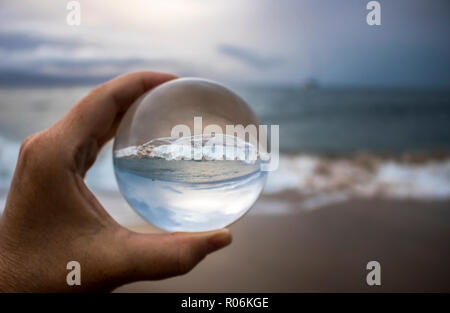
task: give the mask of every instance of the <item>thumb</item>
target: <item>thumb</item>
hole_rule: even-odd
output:
[[[199,233],[180,233],[182,232],[167,234],[140,234],[134,233],[128,238],[127,246],[129,253],[128,266],[132,280],[146,280],[161,279],[187,273],[204,258],[207,254],[220,249],[230,244],[232,240],[232,236],[228,229],[224,229],[216,231]]]

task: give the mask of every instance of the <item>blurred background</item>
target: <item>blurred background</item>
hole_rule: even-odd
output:
[[[15,1],[0,1],[0,211],[4,205],[21,141],[29,134],[49,127],[96,85],[120,74],[138,70],[152,70],[212,79],[226,84],[247,100],[264,124],[280,124],[281,167],[270,174],[263,194],[246,217],[231,227],[235,241],[230,247],[210,257],[188,275],[159,282],[142,282],[123,287],[118,291],[218,291],[229,292],[252,291],[292,292],[307,291],[450,291],[450,112],[450,3],[445,0],[411,0],[381,1],[381,26],[368,26],[366,0],[279,0],[217,1],[209,0],[129,0],[125,2],[100,0],[80,0],[81,22],[77,27],[67,25],[67,1]],[[105,147],[86,179],[107,210],[122,224],[140,231],[155,231],[132,211],[118,192],[112,167],[111,144]],[[382,286],[370,287],[366,284],[366,263],[372,260],[380,262],[382,269]]]

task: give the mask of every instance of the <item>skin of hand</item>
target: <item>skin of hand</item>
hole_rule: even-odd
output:
[[[101,147],[114,136],[121,118],[132,103],[142,94],[158,85],[177,77],[168,74],[152,72],[138,72],[119,77],[97,87],[78,103],[60,120],[47,130],[31,135],[22,144],[3,215],[0,219],[0,292],[64,292],[109,291],[123,284],[141,280],[156,280],[187,273],[208,254],[231,243],[231,236],[227,228],[213,232],[195,233],[141,234],[133,232],[119,225],[106,211],[84,183],[84,176],[94,162]],[[81,269],[81,286],[69,286],[65,280],[69,271],[65,266],[72,260],[79,261]]]

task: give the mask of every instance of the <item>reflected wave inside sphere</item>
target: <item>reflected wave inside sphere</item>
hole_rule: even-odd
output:
[[[166,231],[207,231],[222,228],[234,222],[246,213],[257,199],[265,183],[266,172],[261,171],[257,147],[249,136],[243,137],[227,131],[227,125],[259,126],[258,120],[247,104],[233,92],[219,84],[207,80],[191,78],[182,78],[165,83],[152,90],[136,101],[126,113],[118,129],[113,150],[115,171],[120,190],[133,209],[150,223]]]

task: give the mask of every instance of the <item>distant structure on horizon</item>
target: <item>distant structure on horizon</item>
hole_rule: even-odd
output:
[[[315,79],[313,78],[309,78],[304,81],[304,82],[300,84],[300,88],[304,90],[312,90],[320,88],[319,82]]]

